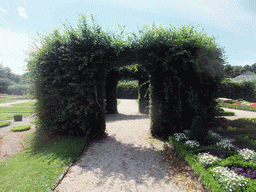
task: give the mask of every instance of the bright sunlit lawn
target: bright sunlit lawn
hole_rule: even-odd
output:
[[[78,156],[84,147],[88,142],[87,138],[75,137],[65,137],[56,139],[48,139],[40,141],[38,139],[36,145],[32,142],[36,135],[35,132],[35,128],[25,135],[23,139],[26,144],[27,148],[20,152],[8,158],[4,161],[0,163],[0,191],[48,191],[57,182],[59,177],[63,172]]]

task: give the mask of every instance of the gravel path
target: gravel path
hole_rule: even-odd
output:
[[[13,132],[9,130],[14,126],[23,125],[28,125],[32,124],[30,122],[35,118],[31,117],[23,117],[23,120],[18,122],[11,120],[11,124],[8,126],[0,128],[0,135],[3,135],[3,138],[0,139],[0,163],[8,157],[24,149],[24,147],[22,143],[22,136],[28,132],[30,130],[19,132]],[[33,124],[31,128],[35,128]]]
[[[221,107],[226,111],[230,111],[235,113],[235,115],[233,116],[225,116],[225,118],[232,120],[238,119],[241,118],[256,118],[256,112],[250,111],[249,111],[234,109]]]
[[[82,191],[105,192],[109,191],[114,192],[118,192],[122,191],[129,192],[143,191],[148,192],[152,191],[157,192],[172,192],[183,191],[178,188],[168,174],[168,163],[162,160],[161,152],[163,149],[163,143],[150,138],[150,121],[147,115],[138,114],[138,107],[135,100],[122,100],[118,107],[119,114],[109,115],[107,117],[107,129],[108,137],[101,141],[93,143],[84,153],[78,162],[72,167],[56,189],[56,191],[67,192]]]
[[[29,131],[15,132],[10,131],[10,130],[13,126],[24,125],[28,125],[32,124],[30,122],[34,120],[34,118],[30,116],[27,117],[23,117],[21,121],[8,120],[12,123],[8,126],[4,127],[0,127],[0,135],[4,136],[0,139],[0,163],[8,157],[24,149],[24,147],[22,143],[22,136],[28,132]],[[32,100],[20,100],[18,101],[11,102],[9,103],[4,103],[0,104],[0,106],[11,106],[14,104],[27,102],[34,101]],[[34,128],[34,124],[33,126],[30,128]]]

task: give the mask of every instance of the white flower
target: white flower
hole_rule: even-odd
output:
[[[209,136],[215,139],[221,140],[222,138],[222,136],[217,133],[214,132],[210,130],[209,129],[208,134]]]
[[[176,133],[175,132],[174,137],[176,141],[188,140],[188,137],[183,133]]]
[[[185,142],[185,144],[192,148],[199,147],[200,145],[198,141],[194,140],[189,140]]]
[[[250,150],[246,148],[244,149],[242,149],[238,151],[239,155],[245,160],[254,161],[256,161],[256,154],[254,150]]]
[[[213,175],[216,180],[225,188],[230,191],[232,190],[237,191],[238,188],[242,188],[241,187],[246,185],[247,183],[249,181],[242,176],[238,175],[233,171],[229,169],[226,167],[216,167],[212,169],[209,171],[213,172]]]
[[[219,158],[208,153],[202,153],[204,154],[199,154],[199,163],[206,167],[206,166],[211,165],[212,165],[219,162],[220,160]]]
[[[235,148],[234,147],[230,140],[226,139],[224,139],[221,141],[216,143],[216,145],[221,147],[225,149],[227,148],[229,151],[231,148]]]

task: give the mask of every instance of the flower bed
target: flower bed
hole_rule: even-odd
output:
[[[236,109],[247,110],[252,111],[256,111],[256,103],[249,102],[245,101],[237,101],[233,100],[232,102],[228,101],[230,102],[220,101],[222,100],[217,100],[217,103],[218,101],[220,107],[224,107]]]
[[[186,132],[174,134],[174,136],[169,138],[169,141],[174,145],[175,149],[190,165],[193,170],[198,174],[201,181],[209,191],[256,191],[256,155],[255,151],[247,149],[237,150],[235,148],[229,140],[225,140],[218,134],[211,131],[208,132],[208,137],[212,139],[215,142],[211,145],[207,146],[200,146],[199,142],[189,140],[189,131],[184,131]]]

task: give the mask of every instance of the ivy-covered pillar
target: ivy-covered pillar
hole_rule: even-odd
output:
[[[163,84],[163,79],[159,77],[159,72],[155,71],[157,72],[152,72],[149,77],[150,81],[150,102],[149,113],[151,122],[150,126],[151,134],[154,136],[158,136],[164,128],[162,124],[163,108],[164,105],[163,100],[163,93],[164,89]]]
[[[181,120],[182,104],[180,91],[182,84],[178,76],[176,71],[172,69],[164,70],[163,68],[159,68],[150,74],[150,91],[151,89],[150,98],[150,109],[151,127],[150,127],[152,135],[166,139],[174,133],[179,131],[182,127],[183,122]]]
[[[106,88],[105,93],[106,99],[106,113],[108,114],[115,113],[119,112],[117,110],[117,102],[116,91],[118,80],[118,71],[114,69],[110,71],[109,71],[107,75],[106,82]]]
[[[149,83],[148,79],[144,78],[140,78],[139,81],[139,91],[138,89],[139,93],[139,112],[144,114],[148,114],[149,112]]]

